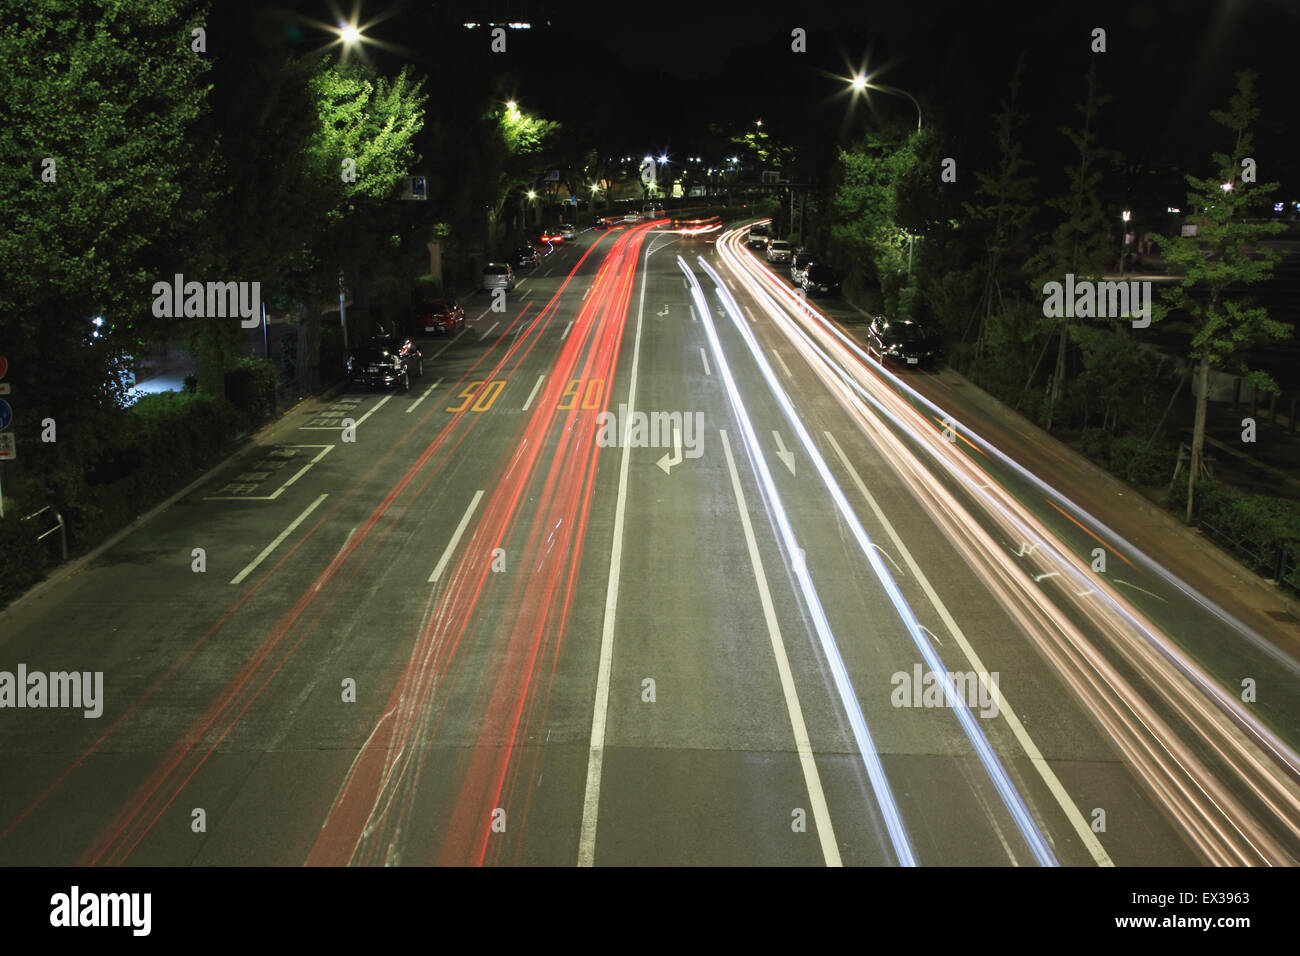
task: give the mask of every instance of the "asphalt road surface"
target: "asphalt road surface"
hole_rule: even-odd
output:
[[[979,426],[927,404],[922,375],[882,365],[727,231],[674,230],[662,221],[582,234],[553,252],[504,300],[475,296],[465,332],[423,340],[423,374],[405,394],[345,393],[297,407],[205,482],[72,576],[10,612],[0,624],[0,671],[102,673],[98,718],[74,706],[10,709],[0,724],[0,863],[111,865],[1145,865],[1294,863],[1300,856],[1297,662],[1205,599],[981,439]]]

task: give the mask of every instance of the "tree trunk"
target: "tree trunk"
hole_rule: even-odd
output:
[[[1183,376],[1181,376],[1175,389],[1155,429],[1152,433],[1144,447],[1144,451],[1149,450],[1156,437],[1161,433],[1168,416],[1185,383],[1191,375],[1191,367],[1189,365]]]
[[[1052,426],[1055,410],[1061,394],[1065,371],[1065,364],[1068,336],[1068,323],[1061,322],[1058,350],[1049,401],[1045,429],[1050,430]]]
[[[1203,448],[1208,400],[1208,378],[1210,357],[1208,350],[1202,353],[1200,366],[1197,373],[1199,388],[1197,399],[1190,462],[1189,482],[1186,515],[1186,522],[1191,524],[1193,512],[1194,489],[1198,472],[1200,468]]]

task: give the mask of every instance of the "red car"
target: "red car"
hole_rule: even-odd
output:
[[[547,227],[541,231],[539,237],[539,241],[545,243],[558,243],[563,241],[563,236],[561,231],[558,227],[552,228]]]
[[[463,308],[459,307],[455,301],[450,299],[432,300],[420,304],[414,311],[412,323],[412,333],[450,332],[465,327],[465,314]]]

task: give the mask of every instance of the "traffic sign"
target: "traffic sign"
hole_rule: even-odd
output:
[[[7,372],[8,363],[6,357],[0,355],[0,378],[4,378]]]
[[[12,409],[5,400],[0,400],[0,430],[6,429],[11,422],[13,416]]]
[[[5,460],[12,460],[16,458],[16,447],[15,436],[11,433],[0,433],[0,461]]]

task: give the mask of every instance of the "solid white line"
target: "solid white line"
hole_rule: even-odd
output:
[[[812,809],[816,828],[826,865],[838,867],[842,864],[829,813],[788,657],[774,609],[774,604],[762,564],[740,479],[726,430],[718,429],[727,463],[749,554],[759,592],[765,621],[769,635]]]
[[[472,515],[483,495],[484,491],[480,489],[475,494],[438,563],[428,579],[428,583],[436,582],[448,563],[454,550],[465,530]]]
[[[282,492],[293,484],[315,464],[321,460],[325,455],[335,447],[334,445],[325,446],[322,451],[309,462],[301,468],[289,479],[274,492],[269,496],[268,500],[273,500],[279,497]]]
[[[574,323],[571,320],[566,326],[564,331],[561,336],[562,341],[566,339]]]
[[[412,403],[405,409],[405,413],[409,414],[414,411],[416,407],[436,389],[443,379],[439,378],[436,382],[431,385],[416,401]]]
[[[706,376],[711,374],[706,354],[702,346],[699,349]]]
[[[1011,730],[1097,865],[1106,867],[1114,865],[1082,813],[1072,800],[999,688],[990,688]],[[856,486],[899,551],[901,556],[976,672],[987,683],[985,666],[909,551],[832,434],[826,430],[825,435]]]
[[[499,325],[499,321],[493,323],[479,338],[483,339],[487,338],[495,328]]]
[[[393,394],[388,394],[359,419],[355,423],[354,428],[358,428],[366,420],[376,411],[393,398]]]
[[[594,861],[601,778],[611,677],[615,619],[621,570],[621,555],[626,505],[631,443],[624,443],[622,449],[609,572],[602,628],[600,652],[580,838],[578,866],[594,866]],[[642,281],[641,286],[627,402],[629,421],[634,409],[646,287],[648,283]],[[648,245],[642,262],[644,266],[650,252]]]
[[[792,379],[793,376],[785,361],[777,351],[774,349],[770,352],[778,362],[784,371],[787,377]]]
[[[533,389],[530,393],[523,407],[522,411],[527,411],[541,386],[545,376],[544,374],[539,376],[538,379]]]
[[[232,579],[229,583],[233,585],[241,582],[269,555],[328,497],[328,493],[323,493],[296,518],[251,562]]]

